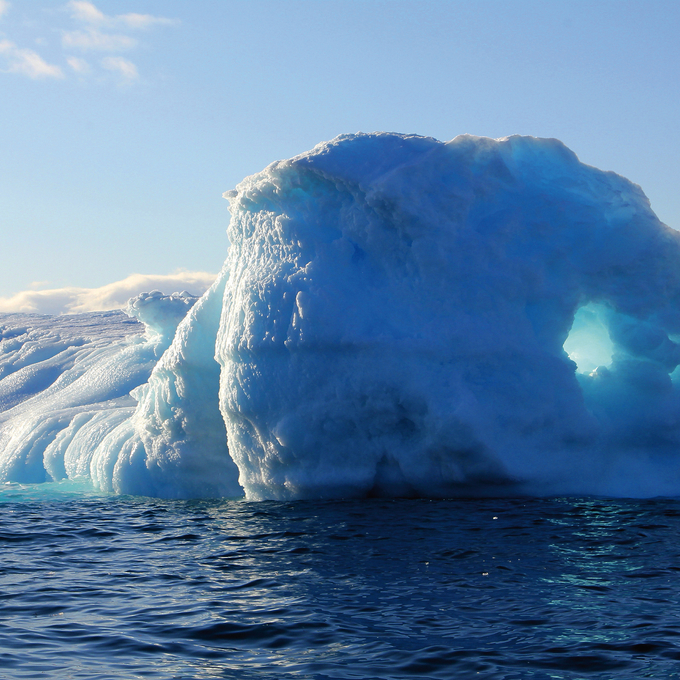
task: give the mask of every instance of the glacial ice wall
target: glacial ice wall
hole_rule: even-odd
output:
[[[412,135],[379,133],[341,136],[293,159],[275,163],[226,194],[230,202],[229,251],[221,276],[198,303],[178,295],[171,301],[148,295],[132,301],[128,310],[147,324],[147,335],[94,344],[35,340],[33,354],[22,349],[10,322],[0,349],[0,366],[15,366],[0,378],[0,481],[33,481],[90,476],[99,489],[168,497],[245,496],[255,499],[384,495],[424,496],[583,493],[631,496],[680,495],[680,346],[680,234],[659,223],[640,188],[616,174],[585,166],[560,141],[517,136],[498,140],[463,135],[447,143]]]

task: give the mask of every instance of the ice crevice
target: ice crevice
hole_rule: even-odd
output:
[[[225,194],[230,203],[229,248],[221,276],[199,301],[186,294],[146,294],[130,302],[128,311],[147,325],[125,335],[121,316],[101,316],[82,338],[27,318],[0,318],[0,480],[26,482],[87,476],[102,490],[175,498],[244,496],[254,499],[588,493],[621,496],[679,495],[680,491],[680,345],[680,234],[659,222],[640,187],[615,174],[585,165],[558,140],[515,136],[498,140],[464,135],[445,143],[414,135],[377,133],[340,136],[292,159],[276,162]]]

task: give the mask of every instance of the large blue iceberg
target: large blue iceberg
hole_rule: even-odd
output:
[[[558,140],[515,136],[498,140],[462,135],[447,143],[413,135],[378,133],[341,136],[291,160],[276,162],[225,194],[230,202],[229,251],[222,273],[204,297],[146,295],[130,302],[129,312],[147,324],[146,335],[120,333],[121,315],[100,316],[116,338],[102,343],[95,332],[61,335],[52,329],[30,349],[30,319],[0,318],[0,476],[4,482],[88,477],[102,490],[169,497],[236,497],[286,499],[316,497],[589,494],[640,496],[680,495],[680,295],[680,234],[659,222],[641,189],[620,176],[584,165]]]

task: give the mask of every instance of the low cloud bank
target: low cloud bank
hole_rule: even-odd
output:
[[[85,288],[71,287],[55,289],[22,291],[10,297],[0,297],[0,313],[38,313],[55,315],[117,309],[125,307],[128,299],[144,291],[159,290],[165,294],[186,290],[193,295],[201,295],[215,281],[216,273],[180,271],[169,275],[155,275],[133,274],[122,280],[96,288]]]

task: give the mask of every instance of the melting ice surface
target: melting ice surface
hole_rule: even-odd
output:
[[[591,493],[624,496],[680,495],[680,392],[676,379],[680,350],[680,234],[660,223],[640,188],[616,174],[585,166],[560,141],[516,136],[497,140],[462,135],[447,143],[416,136],[380,133],[341,136],[293,159],[275,163],[224,195],[230,200],[229,252],[219,279],[200,300],[155,294],[131,301],[129,311],[148,325],[145,336],[119,313],[39,320],[24,316],[2,316],[0,377],[0,480],[14,482],[90,477],[97,489],[168,497],[246,496],[252,499],[363,496],[429,496]]]

